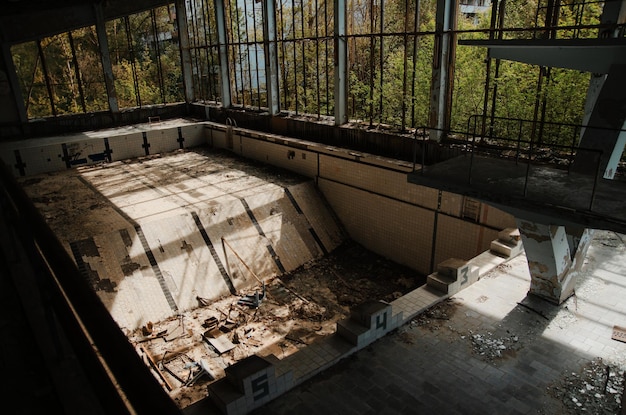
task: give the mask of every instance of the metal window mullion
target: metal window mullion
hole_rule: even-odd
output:
[[[262,100],[261,100],[259,68],[258,51],[257,25],[256,16],[255,3],[253,1],[252,6],[252,10],[254,33],[253,31],[254,49],[255,59],[256,77],[257,93],[258,107],[260,110],[261,106]],[[263,22],[261,22],[261,23],[263,27]]]
[[[49,98],[51,109],[53,116],[57,116],[54,100],[52,85],[50,81],[49,74],[45,58],[45,54],[44,54],[40,39],[38,39],[36,43],[37,43],[38,51],[42,67],[45,82]]]
[[[334,0],[334,82],[334,107],[335,125],[342,125],[348,122],[347,114],[348,78],[347,61],[348,57],[346,29],[347,23],[347,5],[346,0]]]
[[[369,35],[370,43],[370,54],[369,65],[370,69],[369,86],[369,123],[370,127],[373,126],[374,108],[374,99],[373,95],[374,87],[374,75],[375,67],[374,63],[375,49],[375,38],[373,34],[375,29],[374,16],[374,0],[370,0],[370,31]]]
[[[406,132],[406,110],[407,88],[407,80],[408,76],[407,72],[408,62],[408,55],[407,51],[408,47],[408,28],[409,12],[408,14],[409,6],[409,1],[405,0],[405,10],[406,12],[404,22],[404,31],[405,33],[403,37],[403,81],[402,92],[401,115],[401,132]]]
[[[226,38],[228,43],[228,46],[231,47],[232,53],[233,74],[234,80],[235,101],[238,103],[240,102],[239,95],[239,89],[237,71],[237,49],[238,47],[234,39],[233,21],[233,17],[232,8],[230,4],[230,0],[228,0],[228,26],[229,30]],[[230,66],[229,68],[228,68],[230,73]]]
[[[0,45],[3,59],[6,66],[8,80],[12,93],[20,122],[25,124],[28,120],[27,109],[19,83],[12,55],[10,49],[10,45],[4,42]]]
[[[295,21],[296,23],[295,8],[295,0],[291,0],[292,5],[291,9],[292,13],[292,24],[291,31],[292,29],[293,52],[294,78],[295,107],[296,114],[300,113],[299,112],[298,83],[297,82],[298,77],[297,62],[296,37],[296,26]]]
[[[197,16],[197,5],[194,0],[189,1],[189,11],[191,15],[190,19],[191,31],[193,35],[190,39],[190,52],[192,49],[194,53],[190,53],[191,63],[192,67],[195,67],[196,77],[192,75],[194,90],[197,94],[198,98],[204,99],[204,82],[202,78],[202,65],[201,58],[199,55],[199,32]]]
[[[85,114],[87,112],[83,89],[82,84],[82,80],[80,76],[80,73],[78,61],[74,44],[73,37],[71,31],[67,31],[68,39],[72,55],[72,59],[74,68],[75,75],[77,82],[78,91],[82,109]]]
[[[328,0],[324,0],[324,35],[325,39],[324,43],[325,49],[324,60],[325,76],[326,98],[326,116],[330,115],[330,98],[329,93],[330,89],[329,84],[329,77],[328,48],[329,41],[328,38],[328,10],[327,6]]]
[[[228,58],[228,49],[226,27],[226,18],[224,6],[224,0],[214,0],[216,19],[216,23],[218,34],[219,64],[220,64],[221,98],[223,108],[230,108],[232,104],[229,63]]]
[[[160,51],[158,35],[158,31],[156,17],[156,9],[150,9],[152,24],[153,37],[155,41],[155,53],[157,61],[157,75],[159,79],[162,102],[164,104],[166,103],[165,90],[165,86],[162,68],[161,56]]]
[[[176,0],[175,4],[176,20],[179,34],[178,38],[181,63],[181,69],[183,80],[183,84],[185,100],[186,103],[192,103],[195,99],[194,92],[192,67],[188,26],[187,22],[188,22],[186,10],[185,0]]]
[[[306,49],[307,43],[305,39],[305,23],[304,4],[304,0],[300,0],[301,28],[301,32],[302,38],[301,42],[302,48],[302,64],[303,76],[302,80],[303,88],[303,97],[304,113],[308,112],[307,95],[307,82],[306,59]]]
[[[315,12],[315,35],[316,67],[315,77],[316,83],[317,104],[316,105],[318,119],[321,114],[321,107],[320,103],[321,99],[320,90],[320,76],[319,53],[319,23],[318,16],[319,12],[318,7],[318,0],[315,0],[314,4]]]
[[[415,111],[416,99],[415,94],[416,84],[416,72],[418,57],[418,45],[419,39],[418,35],[413,35],[413,57],[411,89],[411,126],[415,128]],[[413,29],[415,33],[419,32],[420,23],[419,19],[420,9],[420,0],[416,0],[416,7],[413,25]]]
[[[279,82],[278,63],[276,21],[276,0],[267,0],[262,4],[263,17],[264,39],[263,37],[265,59],[266,99],[270,115],[277,115],[280,111]]]
[[[380,45],[379,74],[379,124],[382,124],[383,120],[383,96],[384,66],[384,45],[383,41],[384,37],[383,33],[384,31],[384,0],[380,0]]]
[[[102,6],[99,2],[94,5],[94,11],[96,23],[96,31],[100,57],[107,94],[109,109],[112,113],[119,113],[119,107],[115,87],[111,61],[105,23],[103,15]]]
[[[246,60],[247,62],[248,75],[250,102],[250,106],[253,106],[254,99],[253,95],[252,82],[252,75],[251,62],[250,49],[251,49],[249,33],[248,21],[247,0],[242,0],[244,7],[244,11],[243,13],[244,17],[245,39]],[[241,42],[241,38],[239,38],[239,42]],[[239,14],[238,17],[239,20]]]
[[[282,0],[281,0],[280,5],[280,22],[281,40],[281,44],[282,76],[282,87],[284,98],[284,105],[288,110],[290,107],[288,101],[288,91],[289,89],[287,79],[287,72],[286,68],[285,57],[287,52],[285,47],[286,41],[284,20],[283,5]]]
[[[213,83],[211,78],[213,74],[213,70],[215,67],[214,55],[212,51],[212,40],[213,36],[211,28],[210,19],[210,13],[207,5],[205,0],[200,0],[202,1],[201,5],[202,11],[203,30],[205,43],[204,52],[205,50],[205,58],[207,62],[209,69],[207,72],[208,87],[208,91],[210,98],[215,97],[216,93],[213,89]],[[209,23],[207,26],[207,19]]]
[[[136,62],[133,43],[132,40],[129,16],[124,16],[123,21],[124,19],[125,30],[126,34],[127,46],[129,53],[133,81],[136,101],[137,106],[141,108],[141,97],[140,95],[138,78],[136,68]]]

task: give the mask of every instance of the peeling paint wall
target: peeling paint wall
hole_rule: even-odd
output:
[[[582,265],[594,231],[580,228],[573,228],[569,229],[564,226],[542,224],[518,219],[517,223],[521,234],[528,261],[528,265],[531,276],[531,283],[530,292],[553,302],[559,304],[574,293],[574,287]]]

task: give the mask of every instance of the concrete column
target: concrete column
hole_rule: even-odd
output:
[[[222,0],[214,0],[216,17],[216,23],[218,34],[219,56],[220,73],[221,95],[222,106],[229,109],[232,105],[229,65],[227,43],[226,23],[224,1]]]
[[[516,219],[521,235],[528,262],[531,279],[530,293],[557,304],[561,303],[574,293],[575,284],[593,235],[593,231],[581,228],[569,228],[557,225],[547,225],[520,219]]]
[[[175,4],[176,12],[176,19],[178,28],[179,40],[179,44],[181,55],[181,66],[186,103],[190,103],[195,101],[194,87],[193,82],[192,62],[190,50],[190,42],[189,38],[185,0],[176,0]]]
[[[110,111],[115,114],[120,112],[114,83],[114,78],[111,61],[110,57],[104,17],[101,3],[95,3],[94,8],[96,23],[96,29],[100,53],[101,61],[103,69],[105,83]]]
[[[278,62],[278,56],[276,38],[276,0],[267,0],[263,2],[263,12],[264,48],[266,75],[266,85],[268,106],[270,115],[276,115],[280,113],[279,83]]]
[[[348,122],[347,110],[348,84],[348,53],[346,32],[347,24],[347,5],[346,0],[334,0],[334,109],[335,125],[342,125]]]
[[[454,63],[456,44],[456,35],[450,32],[456,28],[458,0],[437,0],[436,23],[436,28],[430,96],[429,125],[432,129],[430,135],[431,139],[438,141],[443,137],[443,131],[449,129],[451,108],[452,86],[454,75]]]

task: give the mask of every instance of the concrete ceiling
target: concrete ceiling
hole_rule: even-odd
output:
[[[105,19],[111,19],[172,3],[174,0],[136,0],[132,1],[122,0],[0,0],[0,43],[14,44],[39,39],[83,27],[95,24],[95,7],[101,6]]]

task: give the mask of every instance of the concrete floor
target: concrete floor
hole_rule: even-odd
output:
[[[424,315],[255,412],[259,414],[406,414],[410,413],[481,414],[487,413],[512,414],[619,413],[616,401],[620,394],[615,386],[623,383],[623,372],[626,365],[626,344],[612,339],[613,325],[626,326],[626,247],[623,236],[607,232],[598,232],[589,253],[584,276],[577,285],[576,295],[558,307],[526,295],[530,280],[524,255],[519,256],[453,297],[437,312]],[[611,381],[606,394],[601,389],[605,379],[604,369],[597,373],[584,366],[596,358],[603,358],[603,364],[611,365]],[[490,339],[494,345],[503,345],[500,356],[491,357],[486,344]],[[587,382],[577,384],[572,377]],[[559,392],[566,397],[557,399]]]

